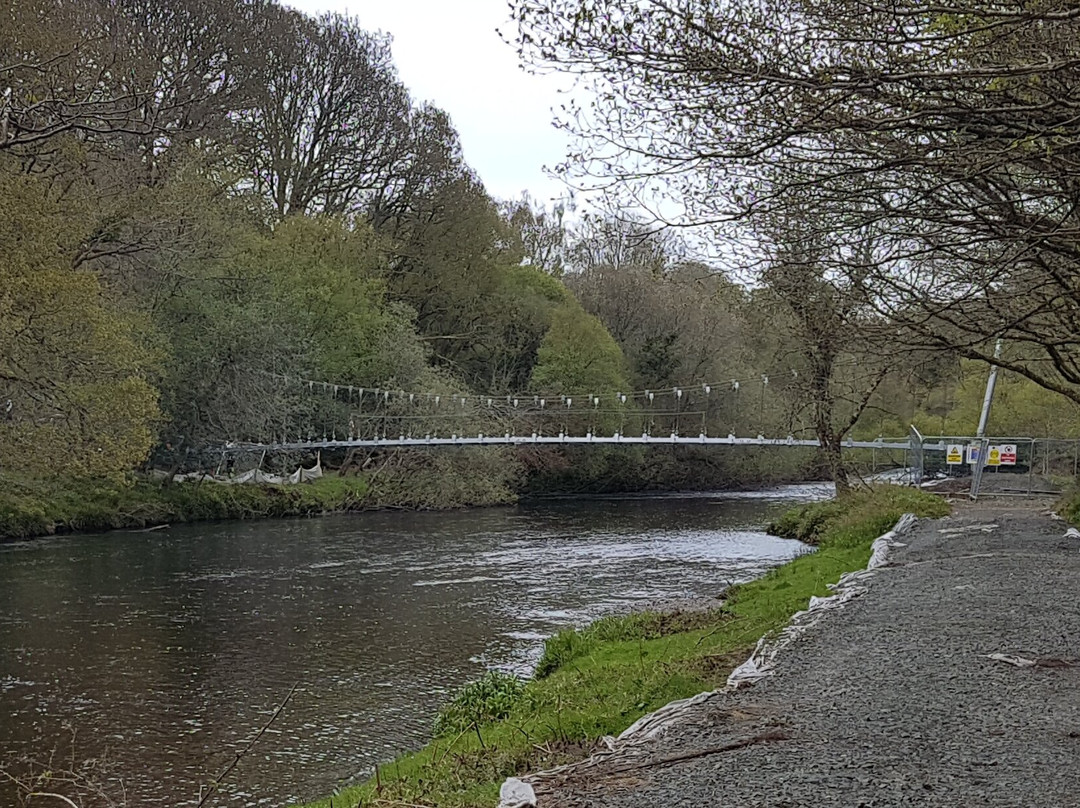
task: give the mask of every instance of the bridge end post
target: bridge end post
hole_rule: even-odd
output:
[[[924,479],[925,472],[923,443],[924,439],[920,432],[914,425],[910,425],[909,434],[909,461],[908,465],[911,470],[912,484],[916,487],[920,487]]]

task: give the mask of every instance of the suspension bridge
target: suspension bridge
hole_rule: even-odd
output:
[[[246,450],[291,451],[343,448],[377,448],[438,446],[555,445],[584,444],[657,445],[772,446],[802,447],[820,447],[820,442],[815,439],[799,439],[789,436],[784,438],[750,437],[738,437],[732,434],[724,437],[709,436],[702,433],[695,436],[675,434],[665,435],[624,435],[617,433],[610,435],[565,435],[511,435],[485,435],[481,433],[473,436],[465,435],[410,437],[405,436],[352,439],[317,439],[287,443],[253,443],[227,444],[225,449],[242,448]],[[909,441],[870,440],[846,440],[841,443],[844,448],[883,449],[909,449]],[[934,447],[923,447],[928,450]]]
[[[805,437],[809,429],[795,423],[786,434],[767,436],[766,404],[776,405],[767,397],[779,384],[766,375],[659,389],[571,394],[521,393],[501,396],[373,388],[266,373],[270,384],[266,394],[274,409],[289,414],[277,420],[266,418],[261,435],[227,441],[217,452],[298,452],[318,450],[488,446],[650,445],[819,447],[818,439]],[[843,448],[908,450],[907,439],[844,440]],[[794,372],[787,384],[798,382],[798,374]]]
[[[820,448],[820,442],[798,417],[793,395],[778,404],[775,394],[800,381],[794,371],[791,379],[771,380],[765,375],[719,382],[630,391],[564,394],[522,393],[501,396],[364,387],[267,373],[256,410],[265,414],[256,436],[236,437],[204,450],[219,457],[217,476],[229,455],[259,454],[258,467],[226,481],[273,481],[279,479],[261,472],[263,462],[270,454],[307,454],[333,450],[446,449],[469,447],[658,446]],[[971,497],[977,497],[984,465],[965,461],[957,471],[956,447],[977,446],[983,459],[995,441],[1019,448],[1019,470],[1028,474],[1027,493],[1034,492],[1034,468],[1040,463],[1045,474],[1069,461],[1075,476],[1080,460],[1080,442],[1073,441],[1064,451],[1049,439],[954,436],[924,437],[912,426],[907,436],[841,440],[841,449],[885,451],[871,456],[871,470],[876,470],[879,457],[887,466],[903,469],[906,481],[920,484],[929,468],[940,477],[947,468],[950,477],[971,477]],[[301,467],[288,480],[305,480],[321,474],[321,459],[312,470]],[[778,422],[786,434],[776,435]]]

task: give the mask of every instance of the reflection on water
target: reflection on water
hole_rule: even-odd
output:
[[[425,741],[435,711],[448,692],[492,666],[528,674],[548,634],[611,610],[673,596],[714,594],[732,581],[747,579],[805,549],[799,544],[766,536],[759,527],[770,515],[794,500],[824,496],[822,486],[794,486],[768,492],[575,500],[455,513],[380,513],[306,520],[188,526],[152,533],[116,533],[0,546],[0,757],[27,751],[45,753],[74,728],[78,755],[109,757],[123,778],[130,805],[193,805],[199,788],[255,733],[295,682],[300,686],[286,711],[230,780],[220,803],[274,805],[328,793],[337,783],[368,771],[374,763]],[[0,787],[0,804],[11,796]]]

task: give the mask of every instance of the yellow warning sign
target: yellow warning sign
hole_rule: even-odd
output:
[[[949,445],[947,448],[947,464],[952,465],[959,465],[963,464],[964,447],[961,445]]]
[[[988,450],[987,465],[990,466],[997,466],[1001,465],[1001,447],[997,446],[990,446]]]

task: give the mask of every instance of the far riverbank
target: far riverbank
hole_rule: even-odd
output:
[[[693,455],[683,457],[659,448],[650,456],[632,450],[620,465],[618,453],[606,452],[600,465],[590,465],[596,458],[587,454],[545,455],[547,462],[514,481],[491,475],[453,473],[452,468],[424,465],[408,469],[387,466],[341,476],[332,469],[319,479],[296,485],[223,484],[211,481],[164,482],[134,476],[105,480],[21,480],[0,477],[0,541],[64,534],[147,529],[168,525],[226,520],[307,517],[336,513],[386,509],[437,510],[496,506],[549,497],[668,493],[683,490],[741,490],[812,481],[814,464],[803,458],[770,458],[759,452],[744,452],[717,464]],[[560,464],[549,462],[558,456]]]

